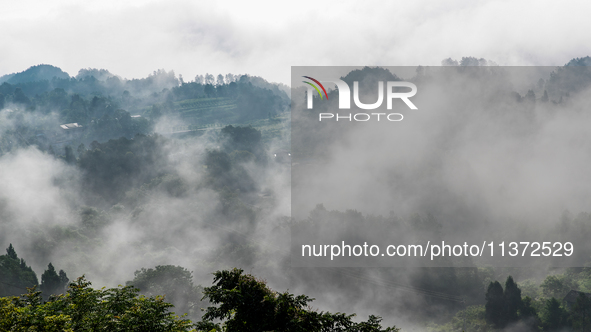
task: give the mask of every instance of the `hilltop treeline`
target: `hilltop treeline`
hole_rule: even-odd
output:
[[[174,124],[164,124],[160,131],[167,132],[205,128],[213,125],[236,124],[276,117],[287,110],[289,99],[284,90],[257,77],[230,75],[216,82],[185,82],[173,73],[159,70],[144,79],[123,79],[104,70],[84,69],[75,77],[69,77],[58,68],[46,65],[34,66],[21,73],[9,75],[0,86],[0,109],[6,109],[4,116],[7,121],[1,129],[0,153],[5,153],[17,148],[35,145],[44,150],[61,150],[66,145],[77,146],[81,143],[88,144],[95,140],[100,142],[123,136],[130,139],[137,134],[149,134],[155,130],[155,125],[164,118],[173,119]],[[67,128],[59,126],[72,123],[78,124]]]

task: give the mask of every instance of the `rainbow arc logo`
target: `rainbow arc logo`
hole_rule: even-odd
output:
[[[315,83],[321,88],[324,93],[324,95],[328,101],[328,99],[327,93],[323,85],[317,80],[311,77],[307,76],[303,76],[303,77],[311,80]],[[323,99],[323,96],[319,88],[315,85],[311,83],[306,81],[301,81],[311,86],[317,91],[320,96],[321,99]]]

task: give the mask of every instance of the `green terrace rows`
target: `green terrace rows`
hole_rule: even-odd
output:
[[[189,99],[174,103],[176,110],[180,113],[183,118],[210,118],[210,120],[229,117],[233,116],[237,110],[237,103],[233,98],[222,97],[218,98],[209,98]]]

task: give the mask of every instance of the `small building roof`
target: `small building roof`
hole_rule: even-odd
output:
[[[78,128],[82,128],[82,126],[77,123],[70,123],[68,124],[64,124],[60,125],[61,128],[66,130]]]
[[[574,290],[572,290],[564,297],[563,301],[567,302],[568,303],[575,303],[577,299],[577,298],[580,294],[584,294],[589,298],[591,298],[591,293],[586,293]]]

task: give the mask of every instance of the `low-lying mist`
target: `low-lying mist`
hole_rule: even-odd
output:
[[[501,234],[541,237],[560,231],[564,239],[580,239],[588,234],[590,198],[588,166],[591,162],[591,135],[586,128],[591,119],[587,111],[591,90],[584,79],[574,91],[566,84],[581,76],[572,71],[525,70],[533,79],[502,83],[515,73],[503,68],[459,73],[460,66],[445,69],[425,68],[404,79],[418,84],[417,111],[403,111],[404,121],[371,126],[361,123],[332,123],[321,129],[316,119],[294,118],[302,126],[264,141],[256,127],[241,125],[206,128],[189,137],[177,138],[162,129],[182,125],[182,117],[170,113],[155,120],[153,133],[94,142],[68,152],[43,150],[33,143],[0,155],[0,248],[11,244],[38,274],[50,262],[73,278],[84,275],[97,287],[121,285],[134,278],[135,271],[160,265],[178,265],[192,271],[194,284],[209,285],[216,270],[238,267],[267,281],[271,288],[314,296],[313,306],[321,310],[356,312],[362,319],[371,313],[383,316],[385,325],[411,327],[423,317],[444,318],[468,304],[483,304],[487,283],[513,274],[516,280],[545,277],[548,266],[525,269],[479,266],[472,261],[438,268],[291,267],[290,257],[290,227],[299,223],[343,221],[343,228],[334,231],[348,237],[346,226],[361,221],[385,224],[400,236],[448,236],[462,241]],[[22,123],[32,127],[37,119],[28,111],[10,106],[0,111],[0,129],[6,144],[17,135],[11,131]],[[366,103],[376,99],[371,80],[398,79],[394,68],[388,73],[364,69],[353,74],[369,87],[360,96]],[[292,206],[292,171],[299,173],[304,166],[322,170],[315,175],[308,172]],[[291,107],[304,109],[305,91],[294,86]],[[293,160],[276,158],[293,142]],[[446,94],[455,88],[457,95]]]

